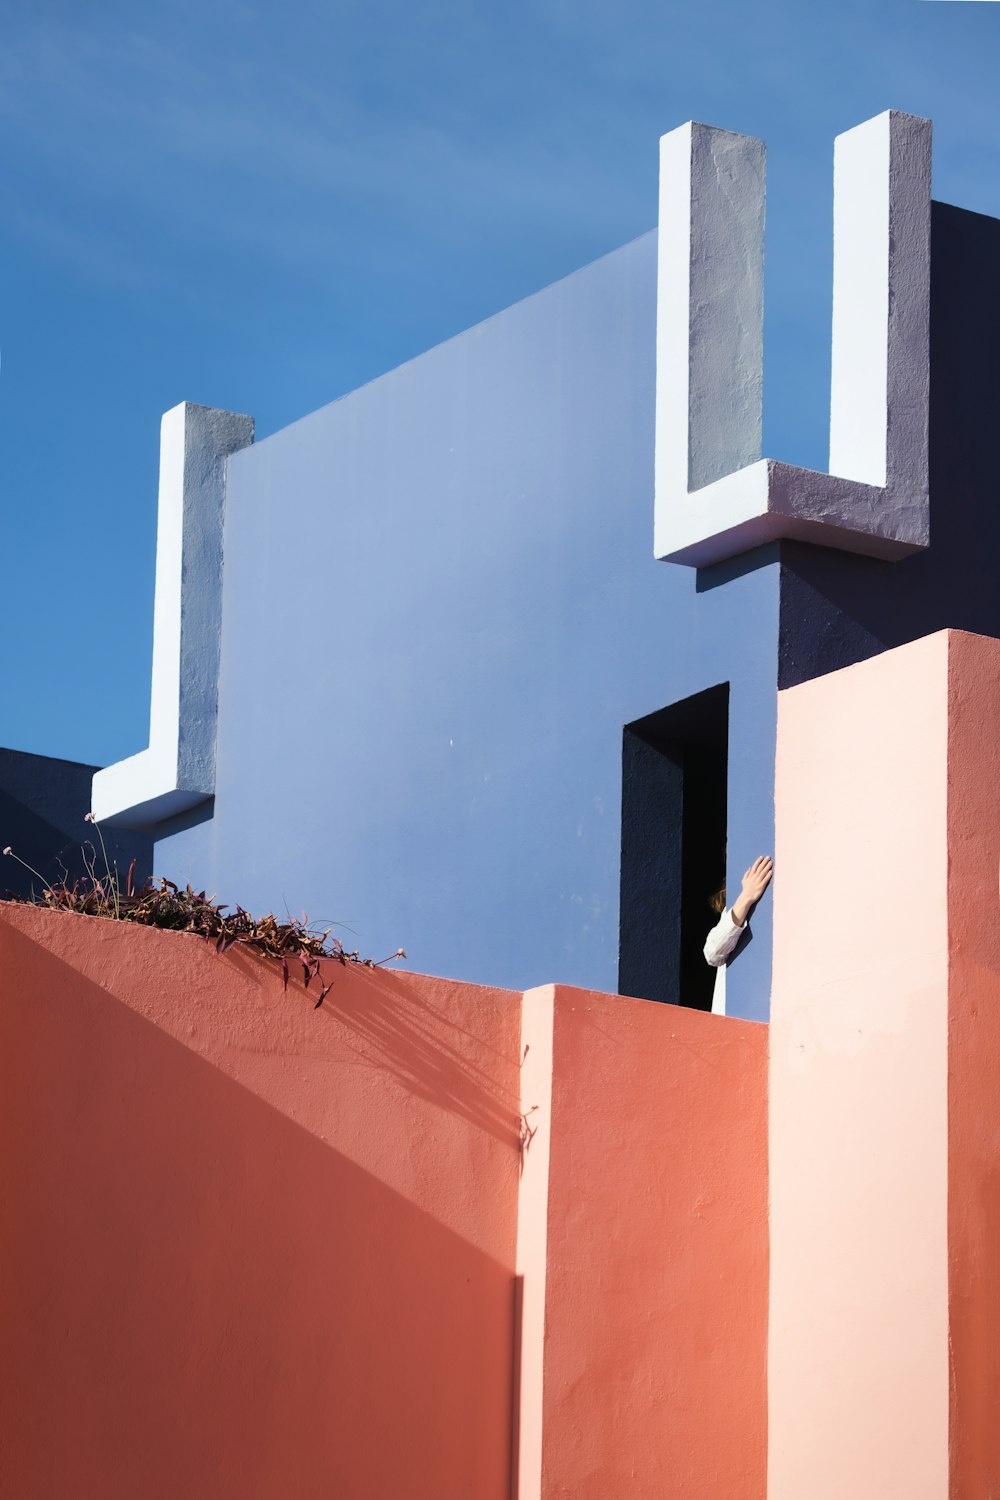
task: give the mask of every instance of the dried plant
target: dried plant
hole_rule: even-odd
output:
[[[320,986],[315,1008],[321,1006],[332,985],[322,982],[323,960],[374,968],[406,955],[402,948],[382,960],[362,959],[357,951],[348,951],[329,929],[317,930],[304,918],[281,921],[272,914],[257,919],[237,904],[234,911],[189,884],[182,889],[171,880],[151,878],[136,887],[134,859],[123,881],[109,860],[97,820],[89,813],[86,819],[97,827],[104,864],[103,876],[96,868],[96,849],[84,846],[84,861],[89,875],[71,882],[66,872],[62,880],[51,884],[8,846],[2,852],[20,863],[42,882],[42,892],[25,897],[11,894],[10,899],[48,908],[164,929],[195,933],[214,943],[218,954],[240,944],[280,963],[286,989],[293,966],[300,965],[306,989],[314,979]]]

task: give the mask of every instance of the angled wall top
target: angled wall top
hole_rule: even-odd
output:
[[[890,110],[836,138],[834,180],[834,261],[830,473],[819,473],[761,457],[765,144],[756,139],[689,122],[661,140],[654,551],[658,558],[698,566],[712,563],[786,536],[893,560],[928,545],[928,434],[931,124],[923,119]]]

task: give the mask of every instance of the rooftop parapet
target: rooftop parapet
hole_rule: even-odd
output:
[[[698,566],[714,563],[776,539],[793,538],[893,560],[928,546],[929,539],[928,459],[931,123],[915,116],[889,110],[836,138],[834,166],[834,255],[830,467],[827,475],[762,457],[765,145],[755,138],[689,122],[661,139],[654,551],[657,558]]]

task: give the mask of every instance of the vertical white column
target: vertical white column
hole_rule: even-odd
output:
[[[834,159],[834,273],[830,447],[830,474],[890,490],[892,507],[926,504],[928,434],[931,124],[927,120],[889,110],[836,138]]]
[[[214,791],[216,727],[222,615],[222,581],[227,461],[230,455],[253,442],[254,418],[186,402],[163,417],[163,431],[172,423],[171,442],[182,447],[181,495],[170,497],[170,508],[182,516],[182,551],[180,572],[165,579],[168,649],[178,649],[179,697],[176,719],[162,732],[177,736],[177,753],[182,785]],[[158,566],[154,630],[153,703],[151,707],[151,744],[157,692],[155,629],[159,621],[160,571]]]
[[[253,441],[253,417],[182,402],[163,416],[161,430],[152,675],[149,748],[94,775],[93,809],[100,820],[139,824],[150,823],[196,804],[214,791],[216,724],[222,612],[222,570],[227,458]]]
[[[656,487],[658,495],[686,494],[759,460],[761,453],[763,358],[763,276],[765,196],[765,145],[758,139],[690,122],[661,138],[657,335]]]

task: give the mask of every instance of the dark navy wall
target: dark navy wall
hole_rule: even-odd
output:
[[[67,872],[71,881],[87,874],[83,858],[84,845],[97,843],[92,827],[83,820],[91,805],[91,784],[97,767],[0,748],[0,848],[11,847],[20,858],[35,868],[49,884],[63,879]],[[109,858],[125,876],[132,857],[136,858],[136,876],[142,881],[151,871],[152,838],[146,833],[123,828],[103,830]],[[11,894],[27,897],[33,886],[38,892],[42,885],[12,857],[0,858],[0,898]],[[102,867],[98,850],[97,867]]]
[[[652,496],[656,241],[653,233],[229,460],[215,815],[159,831],[156,869],[257,909],[304,910],[374,957],[403,946],[417,969],[517,987],[557,980],[614,991],[617,983],[622,726],[719,682],[730,682],[729,828],[731,873],[772,847],[779,569],[776,557],[722,587],[697,590],[693,571],[653,561]],[[769,903],[764,903],[755,940],[730,975],[729,1010],[766,1016],[770,968]]]
[[[819,548],[785,543],[781,546],[782,592],[779,681],[782,688],[852,663],[943,628],[959,628],[1000,637],[1000,483],[997,466],[997,431],[1000,409],[1000,221],[935,202],[932,217],[930,448],[931,544],[927,552],[890,564]]]

